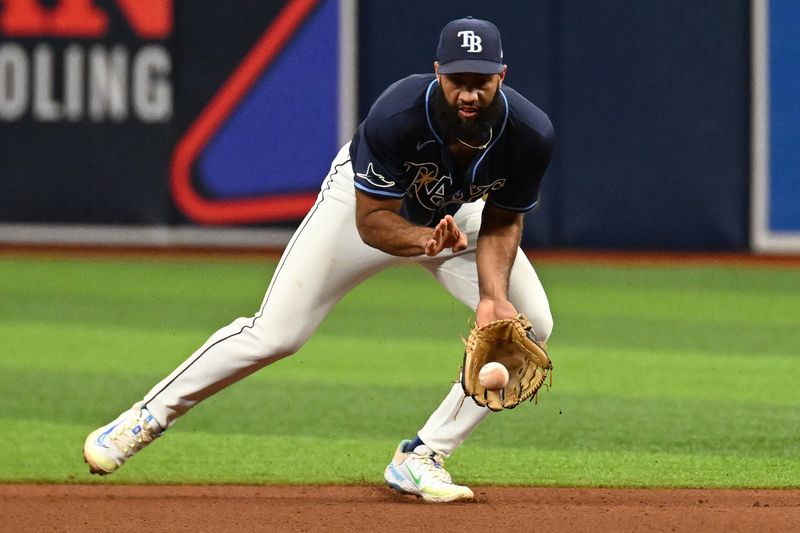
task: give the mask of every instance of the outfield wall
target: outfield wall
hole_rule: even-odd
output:
[[[764,103],[774,80],[793,80],[792,76],[769,76],[766,32],[771,14],[780,13],[791,30],[791,0],[669,0],[603,0],[525,0],[438,2],[423,0],[281,0],[223,3],[212,0],[64,0],[45,2],[6,0],[0,15],[0,172],[4,193],[0,197],[0,242],[100,242],[162,245],[281,242],[311,204],[332,156],[380,92],[399,76],[430,70],[439,29],[450,19],[468,14],[493,20],[503,31],[509,83],[549,112],[558,133],[555,157],[545,180],[540,206],[526,218],[525,245],[543,247],[693,250],[770,249],[770,232],[793,241],[800,204],[791,200],[800,180],[792,159],[775,160],[791,151],[794,129],[779,129],[783,112]],[[771,36],[784,46],[773,53],[773,68],[794,68],[779,51],[796,49],[800,36],[791,31]],[[772,102],[790,102],[791,88],[782,88]],[[760,43],[767,52],[753,55]]]

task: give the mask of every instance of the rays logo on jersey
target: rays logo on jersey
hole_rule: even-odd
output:
[[[406,162],[404,163],[406,175],[413,176],[411,185],[406,192],[406,194],[416,199],[419,204],[431,211],[436,211],[445,201],[446,195],[452,192],[453,179],[447,175],[439,176],[439,166],[431,162],[421,163]]]
[[[478,185],[470,184],[466,188],[453,190],[453,178],[448,175],[439,176],[439,166],[432,162],[418,163],[406,161],[404,164],[406,173],[413,180],[406,193],[410,197],[415,198],[417,202],[427,210],[434,211],[445,205],[460,203],[468,203],[476,200],[491,191],[499,189],[505,185],[506,179],[502,178],[485,185]]]

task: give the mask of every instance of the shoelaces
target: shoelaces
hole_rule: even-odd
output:
[[[154,440],[156,436],[153,431],[149,428],[139,412],[137,416],[131,418],[129,422],[120,426],[109,436],[109,440],[115,443],[120,450],[128,457]],[[138,425],[142,429],[134,434],[133,430]]]
[[[435,455],[417,455],[419,461],[426,472],[430,473],[431,477],[439,481],[447,483],[452,483],[452,480],[449,474],[444,468],[444,460],[441,456]]]

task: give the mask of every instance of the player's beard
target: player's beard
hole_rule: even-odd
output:
[[[488,106],[479,110],[476,117],[471,119],[463,119],[459,116],[457,106],[452,106],[448,103],[440,86],[436,86],[433,96],[433,114],[444,138],[458,138],[479,141],[486,140],[489,136],[489,131],[499,120],[505,111],[499,89]]]

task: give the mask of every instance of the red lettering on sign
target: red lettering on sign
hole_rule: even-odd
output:
[[[155,39],[164,38],[170,35],[172,31],[172,0],[117,0],[118,5],[136,34],[141,37]]]
[[[8,35],[21,37],[45,35],[59,37],[97,37],[102,35],[107,31],[109,22],[107,15],[93,4],[91,0],[62,0],[54,7],[50,9],[45,8],[36,0],[4,0],[3,5],[4,9],[0,17],[0,29]]]
[[[49,8],[42,5],[39,0],[0,0],[0,32],[8,36],[17,37],[33,37],[37,36],[98,38],[106,34],[109,27],[109,16],[90,0],[58,0],[54,7]],[[139,36],[145,38],[165,38],[172,32],[172,0],[117,0],[117,4],[133,30]]]

